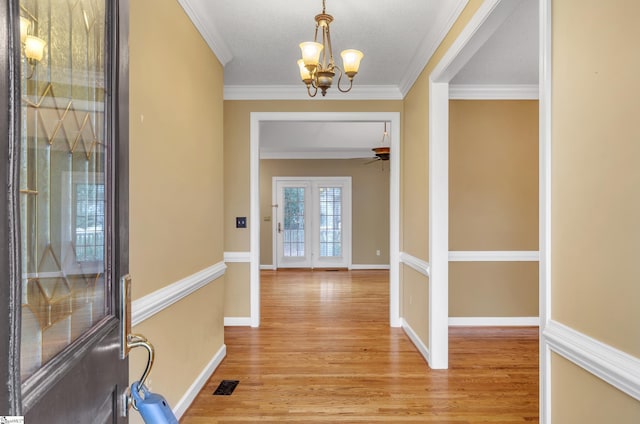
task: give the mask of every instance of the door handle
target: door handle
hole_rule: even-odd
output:
[[[142,375],[139,380],[138,387],[142,387],[151,371],[155,357],[155,352],[153,346],[146,337],[140,334],[131,334],[131,328],[132,324],[131,317],[131,276],[128,274],[120,278],[120,309],[121,313],[120,326],[120,359],[125,359],[133,348],[140,347],[144,347],[148,353],[148,360]],[[129,395],[125,395],[126,397],[125,405],[127,410],[131,403],[131,399]]]
[[[278,233],[282,233],[281,223],[279,222],[278,221],[277,228]]]
[[[120,308],[121,312],[120,329],[120,359],[125,359],[133,348],[140,347],[144,347],[148,352],[148,361],[142,376],[139,381],[140,385],[143,385],[151,370],[155,357],[153,345],[148,340],[145,336],[131,333],[131,276],[128,274],[120,278]]]

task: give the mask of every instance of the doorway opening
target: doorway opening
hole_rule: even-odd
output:
[[[329,122],[351,123],[374,122],[389,122],[389,142],[392,153],[389,160],[390,178],[389,227],[390,313],[390,326],[399,327],[401,322],[399,308],[399,270],[398,266],[399,248],[399,195],[400,112],[252,112],[251,116],[250,135],[250,190],[251,194],[250,217],[250,291],[251,327],[258,327],[260,323],[260,226],[261,222],[260,201],[260,131],[261,123],[272,121]]]

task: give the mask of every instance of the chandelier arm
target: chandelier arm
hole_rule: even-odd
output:
[[[329,51],[329,58],[330,56],[329,63],[329,68],[335,66],[332,50],[332,45],[330,35],[330,30],[329,25],[327,25],[326,30],[327,43]]]
[[[318,89],[314,84],[314,91],[312,95],[310,88],[312,86],[309,84],[306,85],[309,97],[313,97],[312,98],[316,96],[318,91]]]
[[[349,78],[349,88],[347,89],[346,90],[341,88],[341,85],[340,85],[343,74],[342,70],[341,70],[338,66],[334,67],[340,71],[340,75],[338,79],[338,82],[337,87],[339,91],[345,93],[350,91],[352,87],[353,83],[353,79],[351,78]]]

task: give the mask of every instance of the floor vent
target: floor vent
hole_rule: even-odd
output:
[[[214,392],[213,395],[231,395],[239,383],[239,380],[223,380],[218,387]]]

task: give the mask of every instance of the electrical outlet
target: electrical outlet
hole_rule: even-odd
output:
[[[245,217],[236,217],[236,228],[247,228],[247,218]]]
[[[380,256],[381,252],[380,250],[376,250],[376,256]]]

